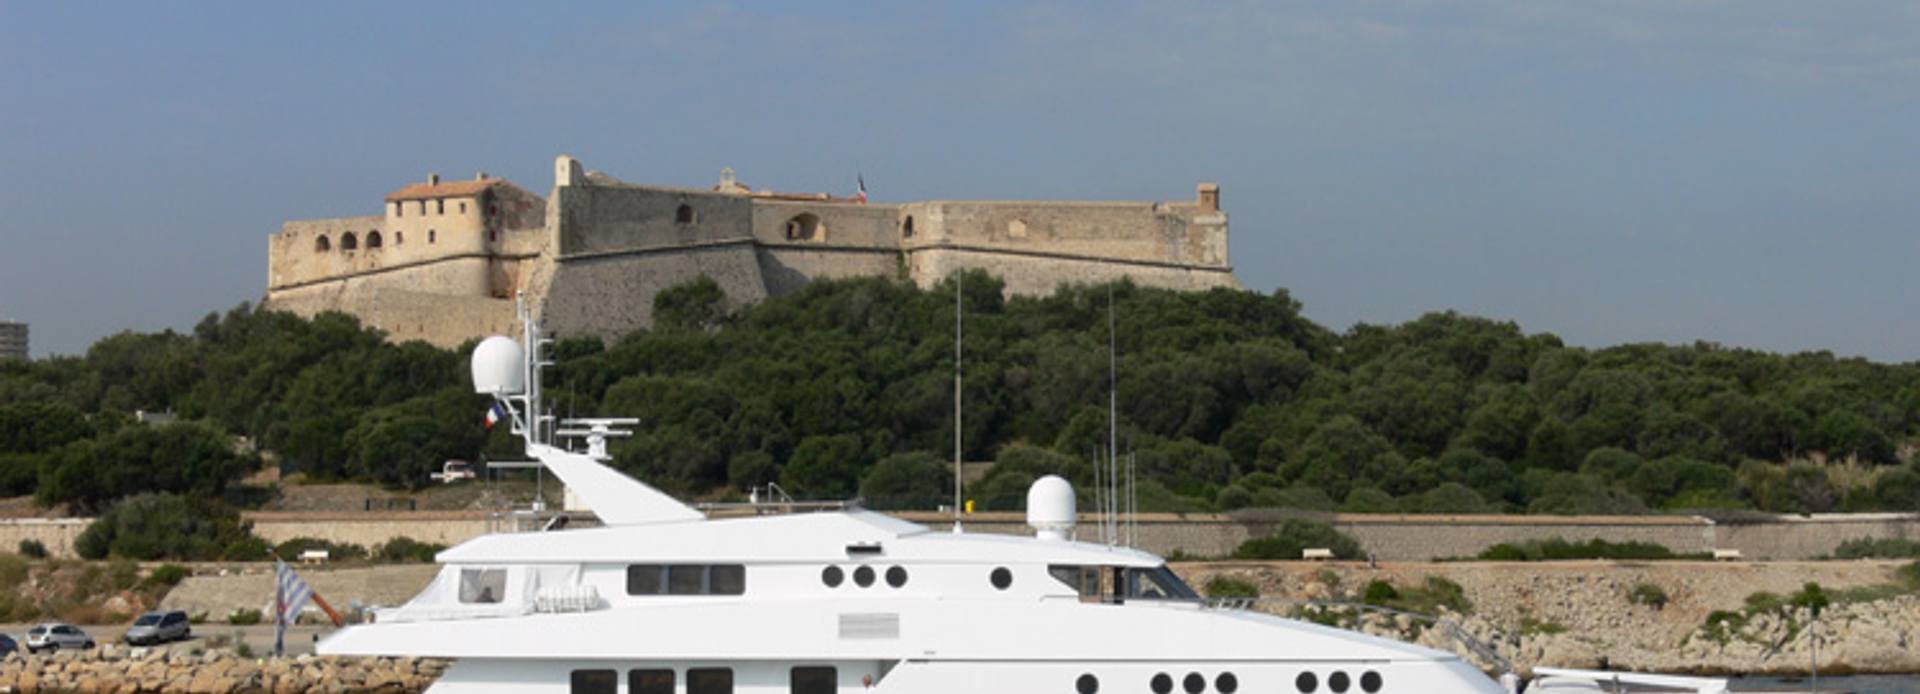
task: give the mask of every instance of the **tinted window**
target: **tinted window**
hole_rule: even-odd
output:
[[[1054,565],[1049,567],[1049,575],[1058,581],[1074,589],[1081,597],[1098,597],[1101,593],[1099,568],[1094,567],[1063,565]]]
[[[167,615],[162,623],[169,625],[175,625],[187,622],[188,618],[184,613],[176,612]]]
[[[888,584],[896,589],[904,586],[908,579],[907,571],[903,567],[897,566],[889,568],[886,573],[886,579]]]
[[[730,668],[707,668],[703,669],[688,669],[687,674],[687,694],[731,694],[733,690],[733,674]]]
[[[463,603],[500,603],[504,597],[507,572],[503,569],[463,569],[460,574],[459,601]]]
[[[835,694],[837,686],[837,673],[834,667],[796,667],[791,670],[790,683],[791,694]]]
[[[674,670],[641,670],[637,669],[629,671],[629,686],[630,694],[674,694],[675,680]]]
[[[1166,567],[1162,566],[1151,569],[1127,569],[1126,574],[1126,597],[1140,599],[1180,599],[1185,600],[1198,599],[1197,594]]]
[[[861,566],[855,569],[853,576],[855,583],[861,587],[866,587],[871,586],[875,578],[873,569],[868,566]]]
[[[135,626],[147,626],[159,624],[161,620],[161,615],[151,614],[146,614],[138,618],[134,623]]]
[[[696,595],[704,592],[705,566],[701,565],[673,565],[668,567],[668,593],[675,595]]]
[[[665,567],[657,565],[630,565],[627,569],[627,595],[658,595],[664,593],[663,573]]]
[[[570,685],[571,694],[617,694],[618,679],[615,670],[576,670],[571,672]]]
[[[717,595],[740,595],[744,593],[744,567],[740,565],[715,565],[710,568],[710,593]]]
[[[831,588],[838,587],[844,580],[844,572],[839,566],[827,566],[822,573],[822,581],[826,586]]]
[[[990,575],[990,582],[996,589],[1005,590],[1012,584],[1012,574],[1007,568],[1001,567],[993,570]]]

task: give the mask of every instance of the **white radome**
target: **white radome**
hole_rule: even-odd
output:
[[[525,354],[519,343],[510,338],[502,336],[492,336],[485,339],[476,346],[471,359],[472,377],[476,393],[490,395],[516,395],[525,392]]]
[[[1035,481],[1030,487],[1027,497],[1027,521],[1041,539],[1064,540],[1077,522],[1077,503],[1075,494],[1069,482],[1056,475],[1046,475]]]

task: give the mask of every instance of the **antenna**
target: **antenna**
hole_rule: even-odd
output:
[[[1109,402],[1110,426],[1108,452],[1108,483],[1112,488],[1107,497],[1109,507],[1109,545],[1115,544],[1118,539],[1118,516],[1119,506],[1117,497],[1119,492],[1117,453],[1117,344],[1113,284],[1108,283],[1110,370],[1110,394]]]
[[[965,269],[955,273],[955,322],[954,409],[954,520],[953,533],[962,533],[963,496],[962,437],[962,400],[963,290]]]

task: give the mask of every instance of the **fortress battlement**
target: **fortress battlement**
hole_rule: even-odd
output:
[[[1046,294],[1063,284],[1102,282],[1127,277],[1142,285],[1194,290],[1238,286],[1228,257],[1228,221],[1215,184],[1201,183],[1194,199],[1184,202],[961,200],[871,203],[861,198],[755,190],[724,169],[719,183],[707,189],[635,184],[584,169],[572,156],[556,158],[554,186],[545,198],[484,172],[470,180],[444,182],[436,175],[398,189],[382,200],[382,214],[289,222],[269,242],[267,306],[309,315],[328,310],[348,312],[400,339],[422,339],[445,346],[512,328],[514,294],[529,296],[546,325],[560,333],[616,336],[651,324],[652,297],[665,288],[705,275],[717,281],[733,303],[746,303],[793,291],[815,278],[881,276],[931,286],[958,269],[983,269],[1002,278],[1011,294]]]

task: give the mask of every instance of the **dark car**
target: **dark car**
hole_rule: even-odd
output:
[[[11,637],[4,634],[0,634],[0,659],[19,651],[19,644]]]
[[[189,638],[191,629],[188,616],[182,611],[156,611],[142,614],[125,633],[125,639],[130,645],[148,645]]]

